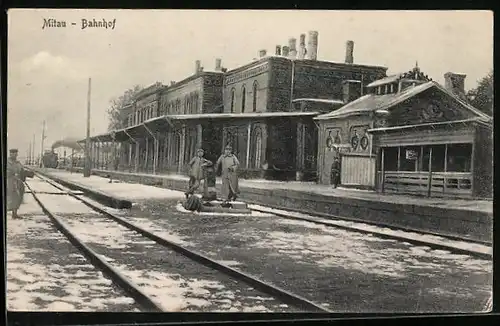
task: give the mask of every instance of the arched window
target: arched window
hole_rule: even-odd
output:
[[[198,112],[198,101],[199,97],[197,92],[195,92],[193,96],[193,113],[197,114],[201,112]]]
[[[231,102],[230,107],[231,113],[234,113],[235,99],[235,91],[234,87],[231,91]]]
[[[257,81],[254,81],[253,86],[253,112],[256,112],[257,106],[257,95],[258,85]]]
[[[254,157],[253,164],[254,168],[258,169],[261,168],[262,145],[262,132],[260,127],[258,127],[254,129],[254,144],[255,142],[254,149]]]
[[[184,109],[183,113],[185,114],[189,114],[190,113],[189,110],[189,95],[186,95],[184,99]]]
[[[242,87],[242,95],[241,112],[243,113],[245,111],[246,97],[246,89],[244,84]]]
[[[179,99],[176,100],[175,114],[180,114],[181,110],[181,100]]]

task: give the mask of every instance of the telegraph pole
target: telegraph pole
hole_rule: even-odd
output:
[[[31,153],[32,159],[32,165],[36,166],[35,165],[36,160],[35,153],[35,136],[37,135],[33,134],[33,138],[31,150],[33,152]]]
[[[83,176],[86,177],[90,177],[90,127],[91,99],[91,78],[89,78],[88,83],[88,87],[87,108],[87,120],[86,131],[85,152],[85,162]]]
[[[43,124],[42,132],[41,143],[41,149],[40,160],[40,164],[39,166],[43,168],[44,167],[43,162],[44,147],[44,139],[46,138],[45,136],[45,132],[46,122],[44,119]]]
[[[30,141],[27,155],[27,165],[31,165],[32,157],[31,158],[32,150],[32,144]]]

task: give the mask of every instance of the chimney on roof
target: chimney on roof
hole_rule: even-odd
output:
[[[452,93],[462,99],[465,99],[465,81],[466,75],[464,74],[459,74],[450,72],[446,72],[444,76],[445,82],[445,88]]]
[[[199,73],[201,70],[201,62],[200,60],[196,60],[195,63],[195,74]]]
[[[361,97],[362,84],[361,81],[355,80],[345,80],[342,82],[343,96],[343,101],[344,103],[348,103],[353,101]]]
[[[313,60],[317,60],[318,44],[318,32],[316,31],[310,31],[309,33],[308,44],[307,49],[308,59]]]
[[[267,52],[265,49],[263,49],[259,51],[259,58],[262,58],[266,56]]]
[[[275,55],[280,56],[281,56],[281,47],[280,45],[276,45],[276,48]]]
[[[221,59],[220,58],[216,58],[215,65],[215,70],[217,71],[221,71],[222,67],[221,63]]]
[[[352,40],[348,40],[346,43],[346,50],[345,63],[352,64],[353,64],[353,57],[354,43]]]
[[[282,54],[284,57],[288,57],[289,55],[289,47],[287,46],[283,46],[282,49]]]
[[[306,35],[305,34],[301,34],[299,40],[299,46],[298,55],[298,59],[304,59],[306,55],[306,48],[305,39]]]
[[[288,43],[289,47],[289,57],[292,58],[296,58],[297,55],[296,40],[295,38],[290,38]]]

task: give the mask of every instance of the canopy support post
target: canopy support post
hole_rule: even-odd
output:
[[[153,147],[154,145],[153,162],[153,174],[156,174],[156,170],[158,153],[158,138],[145,124],[143,125],[148,132],[152,137],[154,141]]]
[[[249,169],[250,157],[250,153],[251,135],[251,123],[248,123],[247,128],[247,134],[246,159],[246,169]]]

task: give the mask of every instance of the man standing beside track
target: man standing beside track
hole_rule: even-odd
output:
[[[232,148],[230,144],[225,147],[225,152],[218,159],[215,167],[215,171],[217,171],[219,166],[221,166],[222,172],[222,183],[221,194],[224,201],[236,200],[239,193],[238,180],[238,172],[237,170],[240,164],[236,156],[232,152]]]
[[[7,161],[7,211],[12,211],[12,216],[15,220],[20,218],[17,213],[17,211],[22,203],[25,190],[24,185],[24,181],[26,176],[22,164],[17,160],[18,150],[16,149],[12,149],[9,151],[10,155]]]
[[[189,188],[185,195],[188,199],[189,195],[193,195],[195,191],[199,188],[201,181],[204,177],[203,170],[204,167],[212,164],[212,162],[204,158],[204,150],[200,148],[197,151],[197,155],[191,159],[192,160],[188,163],[189,169]]]
[[[334,157],[334,162],[332,163],[331,172],[331,183],[333,186],[333,188],[337,188],[337,187],[340,182],[340,177],[341,167],[340,158],[337,156]]]

